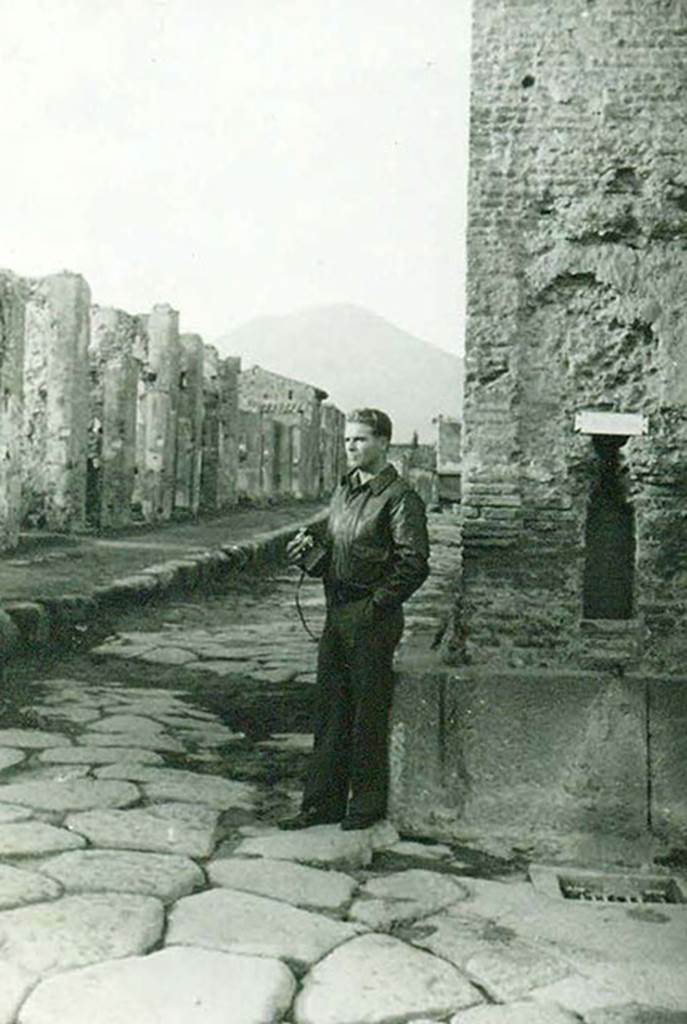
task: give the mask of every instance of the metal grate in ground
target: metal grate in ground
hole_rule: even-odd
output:
[[[599,905],[638,905],[655,904],[687,906],[687,885],[684,880],[673,876],[638,872],[626,873],[541,865],[531,865],[529,869],[530,879],[537,890],[553,898]]]

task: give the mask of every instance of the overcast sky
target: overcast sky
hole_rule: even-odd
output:
[[[0,0],[0,92],[2,96],[0,182],[0,264],[27,276],[76,269],[89,280],[95,302],[139,312],[165,300],[181,311],[182,329],[199,331],[209,340],[255,315],[283,313],[312,304],[348,302],[362,304],[423,339],[455,352],[459,350],[462,328],[469,26],[466,0]]]

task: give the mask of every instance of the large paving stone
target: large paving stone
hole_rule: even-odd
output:
[[[90,706],[67,705],[63,707],[46,704],[34,705],[28,710],[38,714],[42,717],[60,722],[64,721],[78,725],[87,724],[100,719],[100,709]]]
[[[137,764],[119,763],[96,771],[98,778],[123,779],[144,783],[144,790],[149,799],[199,803],[221,810],[237,807],[253,811],[258,791],[255,786],[247,783],[180,769],[157,769]]]
[[[180,802],[164,802],[147,805],[144,811],[149,815],[172,822],[181,822],[196,829],[215,829],[221,815],[220,811],[201,804],[196,804]]]
[[[35,983],[34,976],[12,964],[0,962],[0,1024],[14,1024],[16,1012],[26,996]]]
[[[15,747],[25,749],[41,749],[60,746],[68,746],[72,743],[68,737],[61,734],[32,729],[4,729],[0,730],[0,747]]]
[[[8,823],[27,821],[33,817],[32,811],[28,808],[16,805],[8,805],[0,804],[0,825],[10,824]]]
[[[515,940],[507,945],[484,950],[467,959],[466,970],[495,1001],[506,1002],[521,999],[536,989],[555,983],[571,974],[571,969],[564,961],[540,949]]]
[[[166,646],[143,652],[139,654],[131,654],[130,657],[138,657],[139,659],[149,663],[172,666],[184,666],[195,660],[195,654],[180,647]]]
[[[235,857],[211,861],[206,867],[209,879],[214,886],[245,891],[280,900],[304,908],[327,911],[340,911],[348,904],[357,885],[355,879],[336,871],[324,871],[288,861],[259,858],[244,858]]]
[[[151,750],[141,748],[93,746],[79,746],[67,748],[63,747],[43,750],[39,757],[42,762],[47,763],[100,765],[121,762],[136,762],[151,765],[163,764],[163,757]]]
[[[37,781],[9,784],[0,787],[0,802],[27,806],[35,810],[62,812],[84,810],[95,808],[125,808],[140,801],[140,793],[136,786],[128,782],[79,779],[60,782]]]
[[[25,753],[21,750],[4,747],[0,748],[0,772],[16,766],[25,760]]]
[[[408,1020],[414,1015],[444,1017],[457,1009],[481,1003],[481,995],[456,968],[426,953],[421,952],[390,936],[372,934],[357,938],[337,948],[313,968],[305,978],[303,988],[296,1000],[294,1018],[297,1024],[383,1024],[387,1022]]]
[[[584,1017],[586,1024],[687,1024],[687,1010],[671,1010],[633,1003],[592,1011]]]
[[[65,822],[69,829],[87,838],[94,846],[113,849],[122,849],[180,854],[192,857],[203,858],[210,856],[215,844],[215,831],[209,828],[195,828],[179,821],[172,821],[149,814],[142,810],[115,811],[90,811],[70,815]]]
[[[506,1005],[478,1006],[455,1014],[450,1020],[450,1024],[579,1024],[579,1017],[553,1004],[544,1005],[525,1001],[511,1002]]]
[[[64,829],[36,821],[2,825],[0,829],[0,856],[36,856],[81,848],[86,845],[83,838]]]
[[[171,911],[166,940],[166,945],[191,945],[280,959],[302,968],[320,959],[331,949],[355,935],[357,931],[352,925],[335,921],[321,915],[295,908],[286,903],[247,893],[230,890],[216,889],[179,900]]]
[[[163,906],[160,901],[147,897],[128,895],[96,894],[85,896],[68,896],[56,901],[0,913],[0,945],[3,959],[37,974],[45,974],[113,958],[143,953],[157,943],[162,933],[164,922]]]
[[[171,902],[189,894],[203,885],[205,880],[202,870],[189,858],[177,855],[108,850],[85,850],[63,854],[43,862],[40,866],[40,871],[58,882],[68,893],[113,892],[137,894],[156,897],[164,902]],[[2,877],[0,873],[0,902],[2,898]]]
[[[368,881],[360,890],[360,898],[355,901],[349,913],[349,918],[366,924],[374,930],[381,931],[389,930],[395,924],[406,923],[427,916],[455,903],[465,900],[468,895],[467,891],[454,877],[420,869],[412,869]]]
[[[141,749],[172,753],[184,753],[185,748],[181,743],[173,738],[162,733],[144,732],[116,733],[98,733],[86,732],[79,737],[77,742],[81,745],[95,747]]]
[[[145,796],[152,801],[169,800],[181,802],[201,803],[219,810],[238,808],[253,810],[255,806],[257,789],[249,784],[201,774],[185,773],[193,777],[182,779],[170,779],[154,782],[145,782],[141,784]]]
[[[133,733],[138,732],[158,734],[163,731],[161,726],[152,719],[137,714],[121,714],[109,715],[101,719],[91,727],[92,731],[98,732]]]
[[[43,981],[28,999],[19,1016],[19,1024],[129,1024],[268,1024],[282,1019],[293,998],[295,979],[286,966],[274,960],[234,955],[214,951],[179,947],[166,949],[147,956],[111,961]]]
[[[389,824],[383,823],[367,830],[344,832],[336,825],[317,826],[294,832],[280,832],[264,836],[248,838],[242,841],[234,852],[239,856],[255,856],[281,860],[290,860],[316,866],[333,866],[349,868],[365,867],[371,863],[374,852],[398,841],[398,834]]]
[[[59,896],[62,888],[53,880],[31,871],[24,870],[6,865],[0,865],[0,910],[4,910],[53,899]]]

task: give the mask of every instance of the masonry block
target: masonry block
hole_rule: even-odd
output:
[[[503,836],[526,848],[570,834],[614,835],[639,840],[648,829],[646,715],[644,682],[598,673],[527,671],[449,670],[430,654],[423,658],[410,655],[402,659],[394,704],[391,747],[393,819],[401,829],[456,838]]]
[[[653,831],[663,839],[683,849],[687,849],[687,680],[683,677],[651,678],[648,683],[650,766],[651,817]]]

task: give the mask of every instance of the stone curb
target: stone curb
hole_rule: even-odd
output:
[[[133,574],[115,579],[110,584],[94,587],[91,595],[66,593],[58,597],[38,598],[34,601],[12,601],[0,606],[0,669],[14,656],[29,653],[45,653],[50,647],[58,645],[79,628],[88,627],[102,610],[115,611],[137,604],[142,605],[155,600],[163,600],[178,593],[210,587],[244,571],[264,569],[284,561],[287,544],[299,529],[319,521],[323,517],[321,513],[303,522],[257,534],[251,539],[235,544],[224,544],[188,558],[174,559],[147,567]]]

